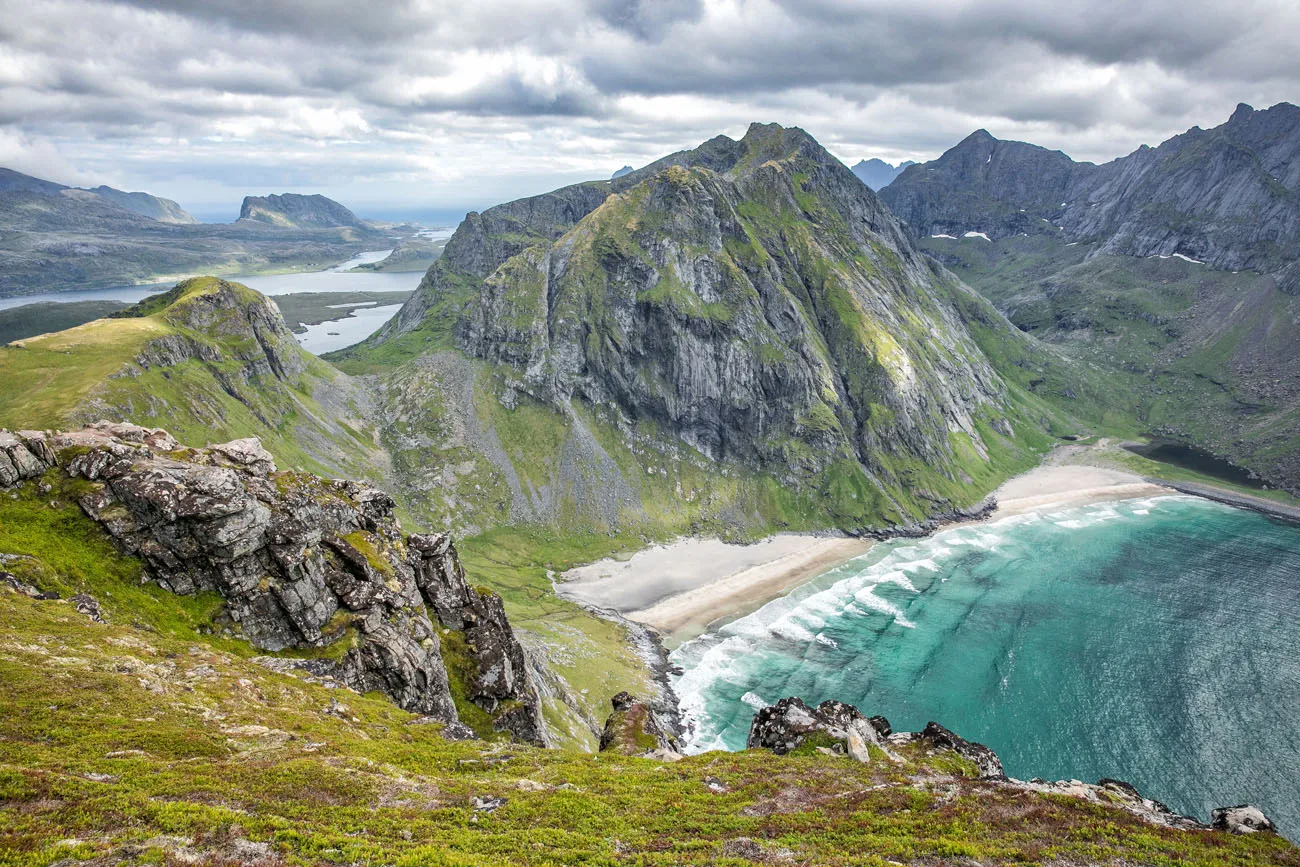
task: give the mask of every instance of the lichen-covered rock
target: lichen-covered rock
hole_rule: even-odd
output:
[[[599,749],[603,752],[613,752],[624,755],[648,756],[671,761],[680,758],[680,745],[677,739],[666,726],[662,724],[649,704],[638,699],[625,691],[614,696],[611,701],[613,712],[608,718],[600,738]]]
[[[492,714],[497,730],[510,732],[517,740],[544,745],[545,739],[537,690],[531,679],[525,653],[508,622],[501,598],[495,593],[468,585],[449,533],[409,536],[408,542],[416,583],[441,626],[463,632],[473,660],[473,670],[468,684],[470,700]]]
[[[1276,828],[1273,822],[1258,808],[1252,805],[1239,805],[1232,807],[1218,808],[1212,811],[1212,826],[1216,829],[1238,834],[1246,834],[1262,832],[1276,833]]]
[[[869,746],[884,747],[876,726],[853,706],[837,701],[825,701],[814,710],[797,697],[788,697],[755,713],[747,741],[746,748],[767,748],[780,755],[793,751],[810,741],[819,746],[837,748],[858,761],[865,762],[870,760]]]
[[[995,752],[988,747],[978,743],[968,741],[932,720],[915,738],[927,742],[938,748],[951,750],[976,764],[983,778],[996,779],[1005,777],[1002,765]]]
[[[198,449],[183,448],[165,431],[104,422],[79,431],[56,434],[0,431],[0,454],[6,455],[9,485],[60,465],[68,474],[92,483],[78,500],[83,512],[102,525],[122,551],[142,558],[148,577],[175,593],[216,592],[225,599],[227,615],[253,645],[266,650],[319,649],[321,658],[303,662],[313,676],[333,678],[360,692],[381,691],[405,709],[449,723],[458,721],[439,635],[425,605],[434,610],[441,625],[465,633],[471,667],[470,700],[497,714],[499,728],[526,742],[543,743],[539,706],[522,650],[509,625],[499,597],[469,588],[449,537],[403,536],[389,495],[363,484],[296,473],[276,473],[273,459],[254,438]],[[76,607],[97,618],[97,603],[78,599]]]

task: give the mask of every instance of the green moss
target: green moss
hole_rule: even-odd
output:
[[[394,574],[394,568],[389,558],[381,547],[382,543],[373,533],[363,530],[359,530],[346,534],[341,538],[363,555],[371,567],[379,574],[390,577]]]

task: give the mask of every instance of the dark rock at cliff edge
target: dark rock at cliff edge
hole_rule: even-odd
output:
[[[1151,823],[1186,830],[1223,830],[1241,834],[1276,831],[1274,824],[1256,807],[1249,805],[1214,809],[1210,825],[1177,813],[1162,803],[1142,796],[1130,783],[1106,778],[1093,785],[1076,780],[1047,781],[1039,779],[1024,781],[1008,777],[996,753],[985,745],[968,741],[936,722],[929,722],[921,732],[894,732],[884,716],[867,717],[855,707],[838,701],[826,701],[814,709],[797,697],[788,697],[760,710],[754,715],[746,748],[766,748],[779,755],[813,749],[833,755],[842,755],[864,763],[872,761],[873,749],[887,761],[899,761],[891,748],[917,743],[933,751],[950,752],[976,765],[981,782],[1023,790],[1079,798],[1100,804],[1119,807]]]

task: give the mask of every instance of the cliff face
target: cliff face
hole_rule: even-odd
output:
[[[1001,385],[943,298],[940,280],[914,251],[889,216],[849,172],[802,131],[755,127],[742,143],[746,148],[725,171],[671,167],[601,205],[558,243],[518,255],[487,279],[465,314],[458,336],[469,353],[517,368],[530,389],[560,403],[578,395],[590,405],[616,405],[629,417],[647,419],[712,459],[734,459],[754,467],[786,463],[795,472],[815,473],[846,457],[888,475],[888,456],[943,460],[951,431],[976,437],[974,415],[1000,398]]]
[[[343,205],[320,194],[308,195],[287,193],[262,197],[246,196],[241,205],[240,220],[251,220],[284,227],[305,228],[323,228],[346,227],[366,228],[364,222]]]
[[[1098,252],[1141,257],[1183,255],[1222,270],[1251,270],[1274,275],[1287,291],[1300,293],[1300,273],[1296,264],[1300,242],[1300,108],[1284,102],[1260,112],[1241,104],[1227,122],[1211,130],[1192,129],[1154,148],[1146,147],[1103,165],[1076,163],[1063,154],[1018,142],[1002,142],[979,130],[935,161],[909,168],[881,194],[891,209],[920,235],[983,232],[993,239],[1024,233],[1060,233],[1067,241],[1096,244]]]
[[[467,586],[453,546],[446,537],[404,536],[393,514],[394,502],[383,492],[355,482],[326,480],[304,473],[277,473],[272,457],[253,439],[198,449],[185,449],[166,432],[129,425],[103,424],[72,433],[0,432],[0,485],[11,486],[55,470],[86,483],[77,499],[82,511],[106,530],[121,551],[144,560],[147,576],[175,594],[218,593],[230,622],[253,646],[270,651],[297,650],[300,657],[269,660],[278,670],[303,668],[316,677],[330,676],[359,692],[382,691],[402,708],[450,724],[460,724],[447,667],[474,673],[461,692],[491,717],[493,728],[528,742],[544,743],[537,695],[520,648],[496,596]],[[451,662],[440,636],[463,634]]]
[[[771,473],[796,490],[844,481],[842,497],[858,501],[862,511],[906,521],[951,508],[965,480],[962,460],[986,461],[992,448],[1005,448],[1017,435],[1008,390],[968,332],[959,306],[976,301],[965,287],[928,263],[869,189],[802,130],[755,124],[740,142],[721,137],[610,182],[571,187],[468,216],[418,291],[370,347],[457,348],[505,373],[505,388],[557,408],[590,407],[619,427],[649,429],[659,442],[686,447],[704,459]]]

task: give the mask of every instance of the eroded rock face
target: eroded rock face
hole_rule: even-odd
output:
[[[525,652],[508,623],[501,597],[489,591],[468,585],[449,533],[412,536],[407,541],[416,583],[437,620],[445,627],[462,632],[472,655],[472,671],[468,673],[469,698],[494,716],[496,729],[511,733],[517,740],[545,745],[537,691],[530,677]]]
[[[164,431],[104,422],[72,433],[0,432],[0,479],[6,484],[35,477],[56,466],[94,484],[78,500],[84,512],[102,525],[122,550],[143,559],[148,576],[175,593],[218,592],[226,601],[228,615],[253,645],[267,650],[320,649],[322,658],[310,661],[312,674],[332,676],[360,692],[380,690],[405,709],[449,723],[458,721],[438,630],[428,611],[433,608],[439,625],[465,633],[468,666],[473,670],[470,699],[490,712],[499,711],[497,727],[533,744],[543,742],[536,692],[498,596],[469,589],[449,538],[443,536],[403,538],[390,496],[365,484],[276,471],[274,461],[255,438],[199,449],[186,449]]]
[[[608,719],[600,739],[599,748],[601,752],[613,752],[625,755],[649,756],[669,760],[680,758],[680,745],[676,737],[662,724],[649,704],[624,691],[612,698],[613,712]]]

